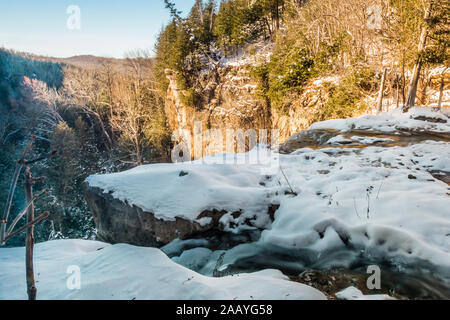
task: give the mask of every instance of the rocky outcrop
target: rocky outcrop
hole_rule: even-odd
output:
[[[226,139],[226,129],[240,129],[244,131],[252,129],[258,133],[260,129],[267,129],[271,127],[270,116],[266,102],[255,95],[256,85],[251,78],[248,70],[244,67],[234,67],[224,66],[202,72],[199,82],[203,88],[201,106],[195,106],[187,105],[182,97],[188,94],[186,90],[182,90],[178,87],[175,74],[169,70],[165,70],[169,83],[165,107],[165,111],[168,121],[169,127],[172,131],[183,130],[190,136],[188,143],[191,149],[191,158],[196,159],[206,155],[225,151]],[[218,144],[216,140],[207,137],[208,132],[221,132],[223,142]],[[202,150],[196,150],[194,143],[195,137],[200,131],[203,137],[201,142]]]
[[[148,212],[137,206],[131,205],[126,201],[122,201],[113,197],[110,193],[106,193],[100,188],[90,186],[88,182],[84,182],[83,187],[85,198],[92,212],[97,229],[97,239],[110,243],[126,243],[139,246],[160,247],[178,238],[182,240],[201,237],[210,237],[216,235],[223,235],[225,226],[218,221],[225,215],[230,213],[226,211],[214,209],[203,211],[198,216],[199,222],[203,218],[210,218],[206,224],[188,220],[179,217],[175,217],[173,221],[158,219],[152,212]],[[280,207],[276,205],[270,205],[267,209],[267,214],[273,222],[275,211]],[[251,227],[256,227],[251,219],[246,219],[243,223]],[[238,218],[242,212],[232,212],[231,214],[234,218]]]
[[[111,243],[126,243],[141,246],[160,247],[168,243],[177,238],[184,239],[206,232],[210,231],[218,226],[218,220],[227,212],[222,212],[215,210],[201,213],[201,217],[212,217],[211,222],[203,226],[196,222],[192,222],[178,217],[173,221],[167,221],[156,218],[153,213],[144,211],[140,208],[136,206],[132,206],[127,203],[117,199],[108,193],[104,193],[102,189],[89,186],[86,181],[83,186],[85,198],[92,212],[97,229],[97,236],[99,240]]]
[[[294,135],[300,131],[308,129],[311,124],[318,121],[320,113],[322,109],[328,101],[329,95],[329,86],[326,84],[331,84],[336,85],[339,81],[337,77],[331,77],[312,81],[306,85],[303,91],[297,96],[291,98],[292,102],[289,108],[288,112],[284,113],[272,108],[272,127],[279,130],[279,142],[284,143]]]
[[[285,142],[294,134],[309,127],[317,118],[321,108],[328,102],[328,91],[326,83],[338,81],[334,78],[312,81],[299,96],[294,97],[288,112],[284,113],[270,106],[268,102],[258,95],[258,85],[249,72],[249,64],[225,64],[225,65],[203,71],[199,78],[199,83],[203,90],[201,96],[202,100],[197,107],[186,105],[184,97],[189,93],[178,88],[175,74],[171,70],[166,70],[166,75],[169,81],[169,85],[166,99],[165,110],[171,132],[184,131],[184,135],[189,137],[187,142],[190,147],[192,160],[215,153],[227,151],[235,152],[235,150],[225,150],[226,142],[226,130],[230,129],[247,131],[253,129],[260,139],[259,129],[266,129],[268,136],[267,142],[271,143],[271,130],[276,129],[278,133],[278,140],[276,144]],[[217,140],[205,138],[208,130],[221,132],[223,143],[217,144]],[[201,143],[202,151],[195,143],[195,135],[200,132],[204,135]],[[181,138],[177,138],[177,143],[181,142]]]
[[[305,130],[295,134],[287,140],[284,144],[280,145],[280,153],[288,154],[298,149],[302,148],[311,147],[316,148],[325,145],[331,138],[336,137],[339,133],[335,130]]]

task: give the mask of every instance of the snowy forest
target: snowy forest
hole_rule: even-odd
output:
[[[190,12],[181,12],[174,1],[164,0],[158,4],[170,13],[170,21],[161,28],[154,47],[147,50],[131,48],[122,59],[82,55],[60,59],[0,47],[0,299],[180,299],[341,300],[450,299],[450,52],[450,3],[434,0],[194,0]],[[75,290],[66,287],[67,265],[81,266],[81,286]],[[380,270],[381,280],[370,278],[369,270]],[[123,270],[123,277],[118,277],[114,270]]]

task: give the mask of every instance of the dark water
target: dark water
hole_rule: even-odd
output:
[[[260,271],[266,269],[278,269],[293,280],[312,285],[331,296],[335,293],[353,284],[366,294],[385,293],[400,299],[450,299],[450,270],[437,267],[423,260],[400,257],[387,258],[384,253],[375,249],[369,250],[355,247],[319,253],[311,250],[303,249],[288,249],[262,243],[258,241],[259,237],[259,232],[251,232],[238,235],[234,235],[223,233],[214,235],[208,238],[208,248],[214,251],[219,250],[223,251],[220,256],[213,274],[217,276],[225,276],[231,274]],[[347,138],[354,136],[371,137],[394,140],[389,142],[381,140],[373,145],[384,147],[405,146],[429,140],[450,142],[449,134],[410,132],[402,132],[395,134],[387,134],[364,130],[357,130],[347,133],[342,133],[331,130],[312,130],[306,135],[301,135],[296,139],[292,139],[281,147],[281,153],[289,153],[299,148],[308,147],[316,149],[330,146],[324,144],[331,138],[339,134]],[[367,291],[366,280],[371,274],[367,274],[367,266],[378,265],[381,271],[381,285],[382,289],[376,292]],[[449,184],[450,174],[446,172],[430,172],[437,178]],[[332,147],[351,148],[364,148],[369,146],[355,143]]]
[[[360,280],[358,284],[365,286],[365,280],[372,274],[367,272],[367,266],[376,265],[381,268],[381,278],[382,292],[402,298],[419,299],[450,299],[450,271],[434,266],[427,262],[418,260],[400,261],[400,259],[386,259],[379,255],[368,254],[367,252],[350,250],[336,250],[319,254],[310,250],[298,249],[292,250],[257,244],[246,244],[248,254],[236,255],[221,273],[230,274],[245,272],[254,272],[270,268],[280,270],[294,280],[303,272],[313,269],[324,277],[341,279],[353,276]],[[228,262],[225,255],[224,263]],[[233,256],[233,249],[229,252]]]
[[[334,293],[353,285],[357,287],[366,294],[385,293],[400,299],[450,299],[450,270],[437,267],[424,260],[398,257],[387,258],[380,252],[358,248],[334,250],[320,253],[306,249],[289,249],[263,243],[258,241],[259,235],[258,231],[237,235],[222,233],[218,236],[208,237],[202,246],[207,247],[213,251],[219,251],[221,258],[217,258],[218,254],[214,255],[217,262],[214,272],[214,276],[224,276],[232,274],[254,272],[266,269],[278,269],[293,280],[315,286],[320,290]],[[374,291],[367,291],[366,280],[371,274],[366,272],[369,265],[376,265],[380,267],[381,273],[381,284],[382,290]],[[309,273],[314,270],[311,282],[305,282],[300,275],[305,272]],[[182,251],[197,247],[189,244],[178,252],[173,252],[170,256],[179,256]]]

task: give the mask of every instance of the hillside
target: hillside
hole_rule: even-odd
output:
[[[203,5],[198,1],[186,19],[182,19],[174,13],[173,21],[161,32],[157,48],[155,71],[166,101],[165,109],[170,130],[187,130],[186,137],[177,138],[189,144],[192,158],[198,158],[202,153],[194,148],[194,123],[199,122],[203,132],[216,129],[223,132],[225,128],[257,131],[261,129],[276,130],[281,142],[315,122],[335,118],[350,117],[390,110],[406,104],[418,52],[417,44],[423,23],[420,18],[426,8],[412,0],[407,3],[380,1],[375,5],[366,1],[356,1],[351,5],[337,1],[279,1],[277,6],[272,2],[231,0],[222,2],[216,16],[211,20],[211,1]],[[439,98],[440,83],[443,82],[443,105],[448,106],[449,88],[448,73],[444,65],[448,62],[447,33],[442,32],[445,15],[445,7],[433,7],[434,22],[428,25],[427,61],[421,62],[421,77],[417,87],[417,103],[421,105],[437,105]],[[203,142],[203,155],[211,154],[216,147]],[[383,93],[380,97],[380,84],[385,71]],[[381,19],[380,25],[372,25],[375,18]],[[234,19],[227,19],[228,15],[233,15]]]

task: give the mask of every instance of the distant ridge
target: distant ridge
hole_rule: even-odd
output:
[[[53,61],[68,64],[74,65],[80,67],[86,68],[93,67],[97,67],[102,65],[106,63],[109,64],[122,64],[124,60],[122,59],[110,58],[100,57],[92,55],[78,55],[73,57],[63,58],[47,58]]]

